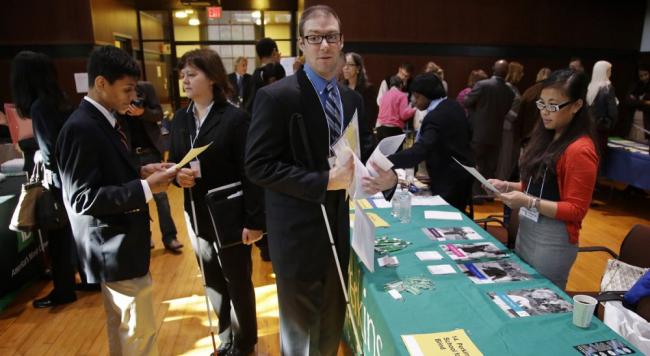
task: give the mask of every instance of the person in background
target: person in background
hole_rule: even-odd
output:
[[[401,79],[404,83],[404,87],[406,92],[408,93],[408,89],[410,85],[412,78],[413,69],[413,65],[409,63],[403,63],[399,65],[397,73],[395,75]],[[390,89],[389,84],[391,76],[383,79],[380,85],[376,101],[378,108],[381,104],[381,101],[384,94]]]
[[[521,97],[519,111],[517,115],[516,123],[514,131],[515,135],[514,140],[519,143],[519,147],[524,147],[530,139],[530,136],[536,123],[541,120],[540,111],[536,106],[536,102],[539,98],[544,81],[552,71],[548,68],[544,67],[539,70],[537,74],[535,83],[524,92]]]
[[[478,81],[483,80],[488,78],[487,74],[481,69],[475,69],[470,72],[467,83],[467,87],[463,89],[457,94],[456,100],[463,108],[464,106],[466,97],[471,91],[474,86]],[[467,115],[468,113],[468,109],[464,108]]]
[[[497,166],[496,177],[500,179],[510,179],[513,173],[514,168],[519,158],[520,148],[519,144],[515,139],[515,130],[517,123],[516,121],[520,107],[521,97],[519,90],[516,86],[524,75],[524,67],[518,62],[513,61],[509,63],[508,69],[508,73],[506,77],[506,85],[512,90],[514,97],[510,110],[505,116],[503,126],[502,142],[499,157],[499,161]]]
[[[629,112],[629,116],[626,123],[627,128],[624,132],[629,132],[630,139],[640,142],[646,142],[650,135],[639,128],[640,127],[650,131],[650,70],[645,66],[639,66],[638,73],[638,80],[631,89],[625,99],[626,105],[630,108]]]
[[[376,138],[378,142],[387,137],[402,134],[405,126],[405,122],[412,118],[416,109],[409,106],[407,93],[403,92],[404,86],[403,80],[399,76],[394,76],[389,79],[390,88],[383,97],[380,105],[377,119]]]
[[[464,211],[471,198],[471,188],[473,181],[473,177],[453,160],[455,158],[465,165],[474,166],[473,154],[470,144],[470,127],[461,106],[453,100],[447,99],[445,90],[439,77],[431,73],[424,73],[416,77],[412,84],[412,93],[415,105],[418,109],[426,111],[426,115],[424,119],[418,136],[413,146],[387,157],[393,163],[395,168],[411,168],[425,160],[429,178],[429,187],[433,195],[439,195],[457,209]],[[374,193],[386,190],[386,186],[380,186],[377,179],[364,179],[364,190]]]
[[[136,95],[136,86],[141,68],[127,52],[112,46],[102,46],[92,51],[87,66],[89,92],[79,106],[67,120],[60,132],[55,151],[62,184],[64,202],[71,224],[80,260],[90,283],[100,283],[106,316],[110,355],[158,355],[156,344],[156,329],[152,301],[152,280],[149,272],[151,235],[148,205],[154,194],[165,190],[177,172],[172,163],[157,163],[140,167],[131,154],[125,126],[111,112],[125,114]]]
[[[198,49],[185,53],[181,58],[179,64],[183,87],[191,101],[188,107],[177,111],[172,122],[170,160],[179,161],[193,148],[211,144],[201,155],[178,173],[176,183],[184,189],[184,214],[189,236],[198,259],[203,261],[207,295],[219,319],[219,338],[221,342],[217,353],[221,355],[244,356],[252,353],[257,342],[257,329],[255,296],[252,277],[251,245],[262,237],[264,226],[263,191],[249,181],[244,173],[244,150],[250,118],[246,112],[230,104],[227,100],[232,91],[219,55],[210,49]],[[225,248],[217,249],[215,232],[205,199],[209,190],[241,181],[244,205],[239,213],[241,223],[225,222],[234,226],[228,231],[243,243]]]
[[[364,101],[364,106],[366,118],[366,122],[368,122],[369,128],[372,131],[376,125],[378,108],[374,99],[374,87],[369,83],[362,56],[354,52],[350,52],[345,55],[345,63],[343,67],[343,77],[342,84],[359,93],[362,97]]]
[[[583,62],[582,64],[582,59],[579,57],[571,57],[569,64],[569,69],[579,72],[585,73]]]
[[[248,102],[244,108],[250,113],[252,110],[255,96],[258,89],[257,84],[264,82],[264,78],[260,78],[260,72],[265,65],[272,63],[280,64],[281,54],[278,49],[277,43],[272,39],[267,37],[260,40],[256,43],[256,52],[260,61],[260,65],[255,70],[252,75],[253,86],[251,87],[251,91]],[[281,76],[282,78],[286,76],[286,72],[282,66],[280,66]]]
[[[54,65],[49,57],[44,54],[27,51],[21,51],[14,57],[11,67],[11,87],[13,99],[18,113],[21,117],[30,117],[32,120],[34,135],[43,160],[45,177],[44,183],[48,187],[57,203],[63,207],[62,186],[54,154],[55,146],[60,131],[73,109],[57,82],[57,74]],[[53,288],[47,296],[33,301],[32,305],[36,308],[45,308],[70,303],[76,301],[75,286],[75,265],[74,240],[69,221],[65,221],[65,227],[59,229],[42,231],[47,237],[49,254],[51,259]]]
[[[234,94],[231,100],[241,108],[245,108],[250,95],[252,80],[252,76],[247,73],[248,67],[248,60],[244,57],[240,56],[235,61],[235,65],[234,72],[229,74],[228,78],[234,90]]]
[[[447,94],[448,91],[448,85],[446,81],[444,79],[444,70],[438,65],[434,62],[433,61],[429,61],[426,65],[423,72],[426,73],[432,73],[439,77]]]
[[[508,72],[508,62],[504,60],[497,60],[493,67],[493,77],[477,82],[466,97],[464,104],[469,110],[469,120],[473,129],[472,144],[478,170],[485,177],[495,177],[501,144],[504,119],[511,107],[514,97],[512,90],[506,85],[505,78]],[[483,191],[478,183],[474,186],[474,195],[482,195]],[[475,203],[481,203],[480,197]]]
[[[589,208],[597,174],[599,159],[595,145],[595,135],[592,121],[585,103],[587,84],[585,73],[564,69],[553,72],[544,82],[537,105],[541,113],[542,120],[538,121],[520,162],[521,180],[515,182],[492,179],[488,180],[501,192],[498,197],[510,208],[519,210],[519,228],[516,241],[515,253],[561,289],[565,289],[569,272],[578,252],[579,232],[583,220]]]
[[[303,68],[304,64],[305,61],[304,56],[297,56],[293,64],[293,72],[295,73],[301,69]]]
[[[162,108],[154,87],[150,82],[139,81],[136,86],[137,99],[131,104],[123,117],[128,126],[129,140],[133,152],[142,166],[152,163],[162,163],[164,153],[168,145],[169,135],[161,135],[161,123],[163,119]],[[154,195],[158,216],[158,220],[164,248],[173,253],[180,253],[183,246],[177,239],[177,231],[172,216],[167,193],[163,191]],[[154,246],[153,239],[150,246]]]
[[[606,158],[607,141],[610,133],[616,124],[618,119],[618,100],[615,94],[615,90],[610,81],[612,66],[608,61],[599,61],[594,64],[591,81],[589,84],[586,97],[586,103],[590,111],[591,117],[595,121],[598,137],[597,146],[602,157]]]

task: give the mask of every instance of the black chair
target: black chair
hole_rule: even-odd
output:
[[[621,245],[619,254],[604,246],[588,246],[579,248],[579,252],[606,252],[613,258],[625,263],[642,268],[650,268],[650,226],[637,224],[632,227],[623,240]],[[618,300],[622,300],[626,291],[601,292],[589,291],[585,292],[567,291],[568,295],[585,294],[595,297],[600,302]],[[636,309],[636,313],[647,321],[650,321],[650,297],[646,297],[640,301]],[[602,319],[602,309],[599,305],[595,312]]]

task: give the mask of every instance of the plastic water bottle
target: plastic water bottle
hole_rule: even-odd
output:
[[[400,207],[401,193],[401,189],[397,189],[393,195],[391,202],[392,206],[392,208],[391,215],[399,220],[400,216]]]
[[[403,190],[401,195],[399,204],[400,208],[399,218],[401,223],[411,223],[411,195],[407,190]]]

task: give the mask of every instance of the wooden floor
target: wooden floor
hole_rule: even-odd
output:
[[[52,289],[49,282],[36,282],[21,292],[18,297],[0,316],[0,355],[104,355],[108,354],[103,307],[99,293],[78,292],[78,302],[66,306],[49,309],[34,309],[31,305],[32,299],[46,295]],[[169,192],[174,218],[179,232],[179,238],[185,245],[184,252],[180,255],[169,254],[163,249],[157,224],[151,224],[157,249],[153,250],[151,269],[154,282],[153,289],[154,308],[158,330],[157,343],[161,355],[209,355],[211,348],[201,280],[196,262],[188,240],[182,215],[182,191],[172,186]],[[637,197],[629,198],[619,194],[610,195],[606,189],[598,194],[606,197],[604,204],[592,207],[584,222],[581,237],[581,245],[605,245],[616,252],[627,231],[636,223],[650,224],[650,199]],[[254,248],[254,282],[256,289],[259,342],[256,349],[258,355],[279,355],[278,322],[278,311],[275,284],[270,264],[259,260],[259,251]],[[607,256],[593,253],[579,256],[569,277],[568,290],[597,290]],[[502,208],[499,202],[476,207],[478,217],[500,212]],[[153,207],[152,214],[155,222],[157,218]]]

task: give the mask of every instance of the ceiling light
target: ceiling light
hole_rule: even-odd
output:
[[[194,26],[196,26],[200,25],[200,22],[198,18],[193,18],[189,19],[189,25]]]
[[[261,12],[259,11],[253,11],[251,14],[252,17],[256,19],[260,19],[261,17]]]
[[[259,18],[255,20],[255,24],[258,26],[261,26],[262,23],[260,18]]]
[[[194,12],[194,10],[192,9],[186,9],[184,12],[187,14],[193,14]]]
[[[186,12],[184,11],[176,11],[175,13],[175,17],[178,18],[186,18],[188,16]]]

